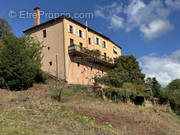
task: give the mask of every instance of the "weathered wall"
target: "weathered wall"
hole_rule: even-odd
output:
[[[88,32],[85,28],[66,19],[64,21],[64,31],[65,39],[66,61],[66,80],[71,84],[87,84],[92,85],[94,81],[93,79],[96,75],[97,76],[99,77],[104,75],[109,69],[109,68],[104,66],[95,64],[96,63],[91,63],[87,61],[80,62],[78,65],[78,63],[73,61],[74,58],[70,56],[68,52],[68,48],[70,44],[70,39],[72,39],[74,40],[74,44],[79,45],[80,42],[83,43],[83,47],[85,47],[91,50],[93,49],[97,49],[101,51],[101,54],[107,53],[107,56],[114,58],[120,56],[121,56],[121,49],[117,47],[111,42],[107,40],[92,32]],[[105,40],[108,44],[108,48],[104,48],[102,47],[102,43],[100,45],[96,45],[95,42],[95,37],[97,37],[99,38],[101,42]],[[68,30],[68,25],[72,25],[76,30],[76,34],[69,33]],[[77,33],[77,31],[78,29],[83,31],[85,34],[84,38],[80,38]],[[89,45],[87,40],[88,40],[89,37],[93,39],[94,41],[94,45]],[[116,47],[118,51],[118,54],[114,54],[113,51],[113,47]]]
[[[79,45],[80,42],[83,43],[83,47],[85,47],[91,50],[96,49],[100,50],[102,55],[105,53],[107,54],[107,57],[115,58],[116,57],[121,56],[121,49],[114,44],[110,41],[98,35],[92,31],[88,31],[88,29],[67,19],[61,19],[63,20],[54,21],[41,26],[35,28],[29,32],[25,33],[37,38],[40,41],[46,46],[43,49],[42,53],[44,57],[42,61],[42,69],[47,72],[55,76],[56,74],[56,55],[58,55],[58,64],[59,71],[58,69],[59,76],[61,79],[65,79],[69,84],[87,84],[92,85],[94,80],[92,79],[96,76],[100,77],[104,75],[110,68],[97,64],[87,61],[80,61],[78,64],[75,60],[74,57],[71,57],[68,52],[68,48],[70,44],[70,38],[73,39],[75,44]],[[71,26],[75,27],[76,33],[74,34],[68,32],[68,25],[73,25]],[[84,38],[80,38],[77,31],[78,29],[85,33]],[[97,37],[100,39],[101,43],[100,45],[96,45],[95,42],[95,38]],[[92,45],[88,44],[88,40],[89,36],[93,41],[95,45]],[[108,46],[107,48],[103,48],[102,45],[102,41],[106,41]],[[43,30],[46,30],[47,36],[46,38],[43,38]],[[118,54],[113,53],[113,47],[116,47]],[[52,62],[52,65],[50,65],[50,62]]]
[[[42,63],[42,70],[43,70],[55,76],[56,74],[56,55],[58,55],[58,68],[59,76],[61,79],[65,79],[65,70],[64,53],[64,45],[63,40],[64,42],[63,35],[63,23],[61,20],[57,21],[56,22],[47,24],[34,29],[34,30],[28,33],[24,33],[29,35],[35,37],[41,42],[43,42],[44,47],[45,46],[42,51],[43,58]],[[46,30],[46,33],[47,37],[45,38],[43,38],[43,30]],[[50,65],[50,62],[52,62],[52,65]]]

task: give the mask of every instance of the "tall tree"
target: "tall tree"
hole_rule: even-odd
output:
[[[9,25],[7,21],[1,18],[0,19],[0,40],[4,35],[11,34],[12,34],[12,29],[10,25]]]
[[[155,77],[152,78],[148,77],[145,81],[145,85],[147,88],[151,88],[153,93],[154,97],[158,97],[160,93],[161,87],[160,83],[157,81]]]
[[[40,69],[41,65],[41,55],[40,57],[41,52],[41,48],[42,48],[40,43],[29,37],[25,38],[17,38],[14,36],[7,35],[9,36],[4,36],[3,40],[3,44],[0,49],[0,88],[6,88],[12,90],[19,90],[26,89],[32,86],[38,76],[38,79],[42,74],[40,73],[42,73]]]
[[[170,83],[168,84],[167,88],[171,90],[176,90],[176,89],[180,90],[180,79],[176,79],[174,80]]]
[[[100,81],[104,83],[109,84],[116,87],[122,87],[123,83],[128,82],[138,85],[144,85],[144,80],[145,76],[141,71],[139,64],[135,57],[132,55],[128,56],[121,56],[115,59],[115,65],[114,69],[113,69],[107,73],[107,75],[101,78]]]

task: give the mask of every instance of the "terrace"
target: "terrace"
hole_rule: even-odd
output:
[[[113,67],[114,65],[114,59],[106,56],[105,55],[101,55],[101,52],[98,50],[90,50],[86,48],[82,47],[78,45],[72,44],[74,45],[70,45],[68,49],[70,55],[76,57],[81,58],[79,59],[84,59],[88,60],[87,59],[92,62],[95,63],[101,64],[106,66]]]

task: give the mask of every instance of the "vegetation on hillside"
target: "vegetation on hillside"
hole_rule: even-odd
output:
[[[0,26],[1,30],[0,41],[0,88],[4,88],[12,90],[22,90],[27,89],[32,86],[34,82],[44,82],[45,80],[45,76],[43,72],[41,70],[41,61],[42,57],[41,56],[42,44],[38,41],[30,37],[24,37],[18,38],[12,34],[11,29],[7,22],[5,20],[1,19],[0,20]]]
[[[105,94],[108,98],[116,102],[121,101],[125,102],[129,100],[135,102],[137,98],[142,97],[149,100],[154,101],[153,98],[157,98],[158,99],[158,103],[163,104],[167,104],[169,103],[172,109],[175,113],[179,115],[180,113],[180,103],[179,99],[180,95],[180,79],[177,79],[171,82],[167,87],[167,88],[163,89],[155,77],[151,78],[149,77],[145,79],[145,75],[142,73],[138,62],[135,57],[131,55],[132,56],[122,56],[115,59],[115,67],[104,76],[101,78],[95,78],[95,84],[101,83],[103,84],[110,85],[110,87],[106,89]]]
[[[136,59],[133,55],[129,56],[122,56],[115,59],[115,67],[110,71],[103,77],[98,80],[99,82],[114,86],[115,87],[122,87],[124,82],[125,83],[130,82],[136,85],[143,85],[144,83],[145,74],[144,76],[143,72],[142,74],[139,65],[139,64]]]
[[[111,102],[105,102],[101,99],[96,97],[91,91],[91,88],[87,86],[77,85],[67,85],[64,87],[62,87],[62,102],[57,101],[56,97],[58,93],[55,89],[56,87],[53,82],[49,82],[49,85],[36,85],[26,91],[22,91],[14,92],[2,90],[0,91],[0,95],[4,95],[0,99],[0,134],[16,135],[57,135],[61,134],[66,135],[86,135],[84,134],[91,135],[148,135],[180,135],[179,125],[180,125],[179,117],[172,113],[168,106],[154,106],[150,107],[138,106],[131,104],[125,104],[119,103],[115,104]]]
[[[159,97],[160,92],[161,90],[161,86],[158,81],[157,81],[155,77],[151,78],[149,77],[145,80],[145,84],[146,88],[151,88],[153,93],[154,98],[155,97]]]

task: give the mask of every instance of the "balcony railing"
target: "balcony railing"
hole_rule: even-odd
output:
[[[101,51],[95,50],[90,50],[86,48],[73,44],[74,45],[70,45],[68,49],[69,53],[70,54],[74,56],[77,56],[83,59],[83,58],[87,58],[93,60],[93,61],[98,63],[107,65],[112,66],[114,65],[114,59],[106,56],[105,55],[101,55],[100,52]]]

